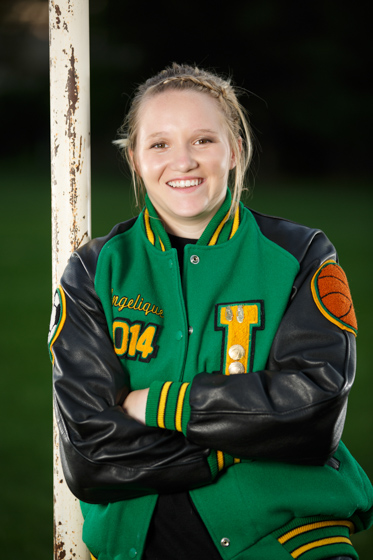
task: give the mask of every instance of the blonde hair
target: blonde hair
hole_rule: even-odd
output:
[[[251,160],[253,147],[251,130],[245,110],[239,102],[237,90],[232,86],[229,79],[224,79],[209,71],[190,66],[173,63],[173,64],[149,79],[137,88],[128,113],[118,133],[120,138],[114,141],[124,153],[130,168],[134,185],[136,202],[139,206],[139,193],[145,194],[145,186],[136,172],[131,154],[135,152],[137,139],[139,120],[139,112],[142,104],[147,99],[168,90],[191,90],[201,92],[212,96],[217,102],[227,125],[228,139],[235,158],[236,165],[229,175],[229,186],[232,192],[231,215],[234,213],[244,188],[244,179]]]

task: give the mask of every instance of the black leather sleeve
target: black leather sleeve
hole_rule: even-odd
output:
[[[258,458],[310,464],[323,464],[336,448],[342,433],[348,393],[353,380],[355,368],[355,337],[329,322],[318,310],[312,298],[310,287],[311,278],[321,263],[336,256],[334,248],[321,232],[257,216],[258,222],[264,234],[290,252],[300,261],[300,268],[289,304],[274,341],[266,370],[250,374],[226,376],[201,373],[193,380],[190,401],[192,410],[186,439],[182,433],[143,426],[124,413],[121,404],[128,392],[128,384],[122,366],[114,353],[101,303],[94,289],[94,275],[97,258],[102,242],[95,240],[73,255],[61,281],[66,298],[66,319],[62,331],[53,344],[55,410],[61,436],[61,457],[67,484],[76,496],[86,502],[103,503],[149,494],[185,490],[212,482],[207,458],[211,449],[219,449],[238,457],[253,459]]]
[[[211,482],[211,473],[206,459],[210,451],[187,440],[183,434],[144,426],[127,415],[120,406],[128,392],[125,374],[114,352],[101,303],[94,289],[92,273],[95,267],[96,242],[92,242],[72,256],[61,281],[66,301],[66,312],[64,325],[52,348],[54,359],[54,394],[56,415],[60,433],[60,450],[63,469],[68,486],[79,499],[91,503],[105,503],[147,494],[189,489]]]
[[[257,220],[264,234],[294,255],[300,261],[300,271],[295,281],[290,302],[280,325],[272,346],[266,370],[253,373],[227,376],[202,373],[194,378],[190,394],[191,414],[187,429],[187,438],[200,446],[209,446],[242,458],[261,459],[319,465],[324,464],[337,448],[342,432],[346,413],[347,399],[355,374],[355,338],[353,334],[341,329],[323,316],[313,300],[311,289],[311,279],[321,264],[329,259],[337,259],[335,249],[323,233],[281,220],[257,215]]]

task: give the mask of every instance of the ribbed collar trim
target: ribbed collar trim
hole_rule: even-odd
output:
[[[229,211],[231,203],[231,193],[227,188],[227,195],[222,205],[211,220],[198,240],[196,245],[203,245],[208,246],[217,245],[225,242],[232,238],[238,230],[241,219],[241,204],[238,205],[234,216],[229,218]],[[171,249],[171,243],[167,233],[164,228],[162,222],[147,194],[145,197],[145,206],[140,215],[146,236],[151,244],[162,251],[166,251]]]

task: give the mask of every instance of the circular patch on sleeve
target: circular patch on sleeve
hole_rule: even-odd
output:
[[[334,260],[328,260],[316,272],[311,283],[311,288],[314,300],[321,313],[329,320],[341,328],[357,335],[357,322],[347,278],[343,270]]]
[[[53,302],[52,310],[49,329],[48,341],[50,356],[52,363],[54,363],[54,355],[52,347],[59,335],[65,322],[66,316],[66,300],[64,292],[61,286],[58,286],[54,295]]]

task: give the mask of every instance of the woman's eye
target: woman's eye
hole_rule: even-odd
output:
[[[211,142],[211,140],[207,138],[203,138],[199,139],[195,142],[197,145],[206,144]]]
[[[152,145],[151,148],[160,149],[162,149],[166,147],[168,145],[164,142],[159,142],[157,143]]]

